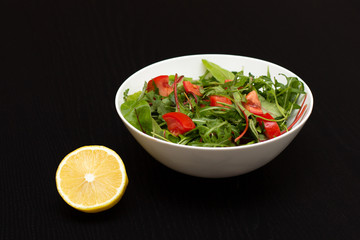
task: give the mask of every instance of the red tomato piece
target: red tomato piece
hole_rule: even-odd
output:
[[[169,96],[173,89],[169,84],[169,76],[167,75],[161,75],[149,81],[147,87],[147,91],[150,91],[155,90],[154,83],[159,90],[159,94],[166,97]]]
[[[223,96],[219,96],[213,95],[214,96],[210,96],[210,106],[218,106],[223,107],[230,108],[229,106],[225,106],[217,102],[219,102],[225,103],[231,105],[232,103],[232,101],[228,98]]]
[[[230,82],[234,81],[230,79],[226,79],[225,78],[224,83]],[[224,88],[227,89],[227,87]]]
[[[186,93],[190,93],[194,94],[198,96],[202,96],[201,92],[200,91],[200,86],[193,84],[189,81],[183,81],[183,85],[186,92]]]
[[[183,134],[195,128],[196,127],[194,123],[190,117],[183,113],[179,112],[170,112],[165,114],[161,117],[166,121],[168,128],[168,129],[173,135],[177,136],[181,134]]]
[[[254,114],[262,117],[268,119],[275,119],[268,113],[264,114],[261,108],[261,103],[255,90],[247,94],[246,98],[247,102],[243,104],[246,109],[250,112]],[[270,139],[281,135],[280,129],[276,121],[267,121],[263,119],[257,117],[257,121],[261,124],[259,125],[264,125],[265,133],[266,137]]]
[[[147,85],[146,91],[149,92],[155,90],[154,81],[152,80],[150,80]]]
[[[276,137],[281,135],[280,129],[276,121],[267,121],[263,119],[259,118],[257,118],[257,120],[260,124],[260,125],[264,124],[265,134],[269,139]],[[267,119],[275,119],[268,113],[264,113],[266,114],[259,114],[259,116],[260,116]]]
[[[250,112],[256,115],[260,115],[264,113],[263,112],[261,108],[261,103],[255,90],[254,90],[247,94],[246,98],[247,102],[242,104],[244,105],[243,106]]]
[[[230,79],[225,79],[224,81],[225,83],[234,81]],[[238,87],[238,89],[242,89],[244,87]],[[224,88],[227,89],[227,88],[228,87]]]

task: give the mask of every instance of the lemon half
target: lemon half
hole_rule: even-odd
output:
[[[116,152],[104,146],[85,146],[75,150],[67,155],[61,162],[58,167],[56,174],[56,185],[59,193],[66,203],[76,209],[84,212],[93,213],[103,211],[112,207],[119,202],[125,191],[128,183],[128,179],[124,163]]]

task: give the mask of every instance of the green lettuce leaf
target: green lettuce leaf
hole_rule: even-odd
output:
[[[268,113],[274,118],[280,117],[282,116],[281,111],[282,110],[283,111],[285,110],[283,109],[275,103],[271,103],[269,102],[263,97],[259,94],[258,95],[259,99],[261,103],[261,107],[263,111]],[[280,111],[279,108],[281,109]]]
[[[235,76],[233,73],[225,69],[224,69],[217,65],[204,59],[202,59],[202,61],[207,70],[212,74],[212,76],[216,78],[220,83],[224,83],[226,79],[234,80]]]
[[[153,126],[150,107],[147,101],[145,100],[140,100],[141,98],[141,92],[138,92],[128,96],[126,102],[122,104],[120,109],[125,119],[132,125],[139,130],[145,133],[150,134],[151,134],[152,130],[152,126]]]

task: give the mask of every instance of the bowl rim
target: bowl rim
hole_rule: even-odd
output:
[[[310,88],[304,80],[297,75],[291,71],[277,64],[264,60],[252,57],[238,55],[228,54],[193,54],[191,55],[186,55],[174,57],[158,61],[144,67],[130,75],[129,77],[124,80],[118,89],[115,96],[115,104],[116,110],[119,116],[123,122],[128,127],[135,131],[143,137],[156,142],[174,147],[178,147],[186,149],[213,151],[225,150],[228,151],[255,148],[264,145],[273,143],[288,136],[296,132],[296,130],[303,127],[309,118],[311,114],[313,109],[314,101],[313,95]],[[308,106],[299,122],[294,125],[292,129],[279,136],[275,138],[271,139],[265,141],[247,145],[224,147],[204,147],[184,145],[174,143],[165,141],[151,136],[147,134],[142,132],[133,126],[125,119],[120,110],[119,99],[123,97],[119,95],[122,91],[126,82],[133,78],[135,76],[152,67],[169,62],[175,61],[186,58],[196,58],[201,56],[202,58],[211,57],[232,57],[241,58],[249,60],[253,60],[271,65],[287,71],[293,75],[291,76],[297,77],[307,88],[307,97],[309,100]]]

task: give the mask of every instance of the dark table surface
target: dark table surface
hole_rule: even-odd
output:
[[[0,96],[1,125],[0,198],[0,239],[249,239],[360,239],[360,226],[359,95],[359,8],[354,1],[227,1],[104,1],[9,1],[2,6],[1,49],[2,62]],[[120,121],[114,106],[115,93],[122,82],[134,72],[152,63],[168,58],[199,53],[221,53],[255,57],[276,63],[294,72],[307,82],[314,94],[315,104],[311,117],[299,135],[284,152],[266,166],[245,175],[223,179],[207,179],[188,176],[164,167],[143,150]],[[56,190],[55,173],[59,163],[66,154],[79,147],[92,144],[109,146],[121,156],[126,166],[130,182],[123,199],[111,210],[96,214],[85,214],[71,208],[61,198]]]

